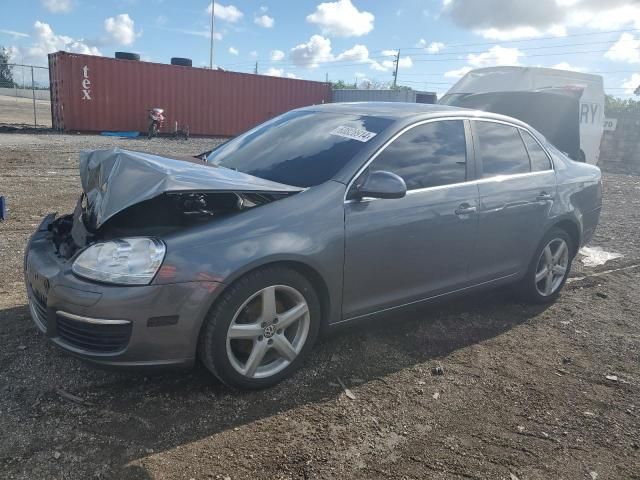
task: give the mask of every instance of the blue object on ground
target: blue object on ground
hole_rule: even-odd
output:
[[[141,132],[135,131],[111,132],[106,131],[104,131],[106,132],[101,132],[101,136],[106,136],[121,137],[126,138],[135,138],[139,136]]]
[[[0,196],[0,221],[5,220],[7,217],[6,203],[5,198],[4,196]]]

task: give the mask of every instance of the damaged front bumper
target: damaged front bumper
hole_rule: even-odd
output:
[[[25,255],[24,270],[30,312],[36,327],[58,346],[71,353],[101,364],[131,366],[175,365],[188,366],[194,362],[200,326],[218,291],[220,283],[208,281],[186,282],[160,285],[130,286],[107,285],[78,278],[71,271],[72,259],[66,259],[56,252],[48,227],[55,218],[53,214],[46,217],[29,241]]]

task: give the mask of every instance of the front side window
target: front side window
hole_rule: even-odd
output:
[[[529,158],[517,128],[499,123],[479,121],[475,121],[475,132],[479,149],[479,154],[482,164],[483,178],[504,175],[511,175],[531,172]]]
[[[300,110],[288,112],[262,124],[251,130],[227,142],[211,152],[207,158],[207,164],[232,169],[271,181],[305,188],[318,185],[332,178],[358,153],[365,147],[370,140],[380,133],[392,123],[391,119],[358,115]]]
[[[528,151],[531,163],[531,170],[534,172],[550,170],[551,168],[550,160],[545,152],[542,148],[528,132],[521,130],[522,137]]]
[[[466,178],[466,147],[464,125],[462,120],[447,120],[428,123],[414,127],[401,135],[385,148],[371,164],[370,170],[381,170],[393,172],[403,178],[409,190],[446,185],[464,182]]]

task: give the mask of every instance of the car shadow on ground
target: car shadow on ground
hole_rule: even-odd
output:
[[[30,323],[26,306],[0,311],[5,340],[11,337],[11,343],[28,345],[29,351],[43,357],[19,364],[2,354],[0,378],[7,375],[23,387],[18,391],[9,391],[11,409],[18,409],[26,424],[39,415],[41,409],[65,428],[58,428],[56,435],[69,438],[66,449],[73,451],[86,448],[77,443],[79,438],[92,438],[111,449],[109,465],[119,473],[119,478],[149,478],[144,468],[130,463],[152,452],[161,452],[276,415],[301,406],[332,400],[344,393],[337,378],[350,387],[371,382],[386,382],[385,377],[401,370],[420,366],[428,376],[432,366],[453,351],[496,337],[542,313],[545,307],[523,305],[514,301],[505,291],[497,290],[457,298],[446,303],[402,309],[371,320],[342,327],[326,335],[314,349],[304,367],[293,377],[270,389],[253,392],[234,391],[220,384],[199,364],[192,370],[171,372],[106,370],[87,364],[60,351],[41,338]],[[37,449],[48,444],[47,437],[53,434],[42,427],[31,448]],[[60,394],[61,389],[82,400],[74,401]],[[12,319],[24,320],[17,326],[5,328]],[[20,451],[8,451],[1,456],[21,455]],[[94,450],[88,449],[86,461],[91,462]]]

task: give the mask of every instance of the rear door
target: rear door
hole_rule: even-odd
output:
[[[478,170],[478,181],[480,204],[477,248],[470,266],[470,274],[477,283],[514,275],[526,269],[534,250],[544,233],[556,191],[555,176],[550,160],[538,142],[525,130],[501,122],[471,120]]]

